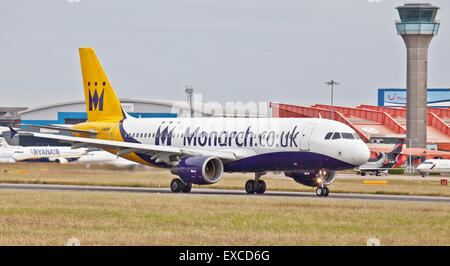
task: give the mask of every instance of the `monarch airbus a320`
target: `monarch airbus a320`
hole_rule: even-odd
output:
[[[88,121],[69,128],[54,126],[35,126],[70,132],[75,136],[68,136],[39,133],[26,133],[39,137],[59,140],[70,143],[74,149],[86,146],[98,147],[116,155],[146,165],[166,168],[179,177],[172,180],[170,187],[173,192],[190,192],[192,184],[205,185],[213,184],[221,180],[224,172],[255,172],[255,179],[248,180],[245,185],[246,192],[263,194],[266,189],[266,183],[260,178],[269,171],[282,171],[297,182],[306,186],[317,187],[316,192],[317,196],[326,196],[330,193],[328,187],[335,179],[336,171],[355,168],[363,164],[369,159],[370,153],[366,145],[351,128],[342,123],[326,119],[306,118],[134,118],[124,111],[93,49],[89,48],[79,48]]]

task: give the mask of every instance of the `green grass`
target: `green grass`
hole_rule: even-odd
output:
[[[0,190],[0,245],[64,245],[68,239],[74,237],[79,239],[82,245],[365,245],[368,238],[378,237],[383,245],[450,245],[450,208],[449,204],[396,202],[378,202],[355,200],[335,200],[320,198],[261,198],[241,196],[207,196],[179,194],[168,194],[78,192],[31,191]]]

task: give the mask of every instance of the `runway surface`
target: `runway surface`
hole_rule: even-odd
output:
[[[424,177],[415,175],[411,176],[407,175],[384,175],[380,176],[370,175],[362,176],[354,174],[342,173],[338,173],[336,177],[336,179],[348,180],[372,180],[403,181],[439,181],[442,179],[449,179],[449,177],[445,176],[428,176]]]
[[[111,192],[123,192],[165,194],[176,194],[171,192],[169,188],[151,188],[129,187],[92,186],[62,185],[32,184],[20,184],[0,183],[0,189],[36,190],[78,191],[88,191]],[[450,203],[450,197],[422,196],[389,195],[379,194],[358,194],[334,193],[331,191],[327,199],[348,199],[371,200],[403,201],[416,202],[431,202]],[[193,188],[189,194],[198,195],[215,195],[268,197],[318,198],[315,193],[307,192],[295,192],[273,191],[266,191],[266,193],[262,195],[255,194],[249,195],[243,190],[210,189],[204,188]],[[176,193],[180,195],[184,193]]]

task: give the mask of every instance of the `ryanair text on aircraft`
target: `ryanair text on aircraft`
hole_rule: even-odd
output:
[[[74,149],[89,145],[103,149],[118,156],[146,165],[169,168],[171,172],[179,177],[172,180],[170,187],[173,192],[189,192],[193,184],[206,185],[218,182],[222,177],[224,172],[255,172],[255,179],[246,181],[245,190],[249,193],[265,193],[266,183],[260,178],[269,171],[283,171],[285,175],[304,185],[316,187],[317,196],[327,196],[329,192],[327,186],[334,182],[336,171],[358,167],[368,160],[370,153],[366,145],[351,128],[342,123],[330,120],[313,118],[133,118],[124,111],[93,49],[89,48],[79,48],[88,121],[69,128],[54,126],[31,126],[70,132],[75,136],[67,136],[39,133],[26,133],[39,137],[59,140],[70,143]]]
[[[78,149],[74,150],[69,147],[64,146],[60,147],[51,147],[29,146],[25,147],[21,146],[10,146],[4,138],[0,138],[0,162],[50,162],[65,163],[78,160],[79,158],[87,153],[87,149]]]

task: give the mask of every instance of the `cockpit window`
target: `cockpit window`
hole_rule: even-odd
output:
[[[333,134],[332,139],[341,139],[341,134],[337,132]]]
[[[357,133],[353,133],[337,132],[330,132],[326,134],[324,139],[327,140],[331,139],[334,140],[339,139],[343,139],[360,140],[360,138]]]
[[[354,135],[351,133],[341,133],[343,139],[354,139]]]

